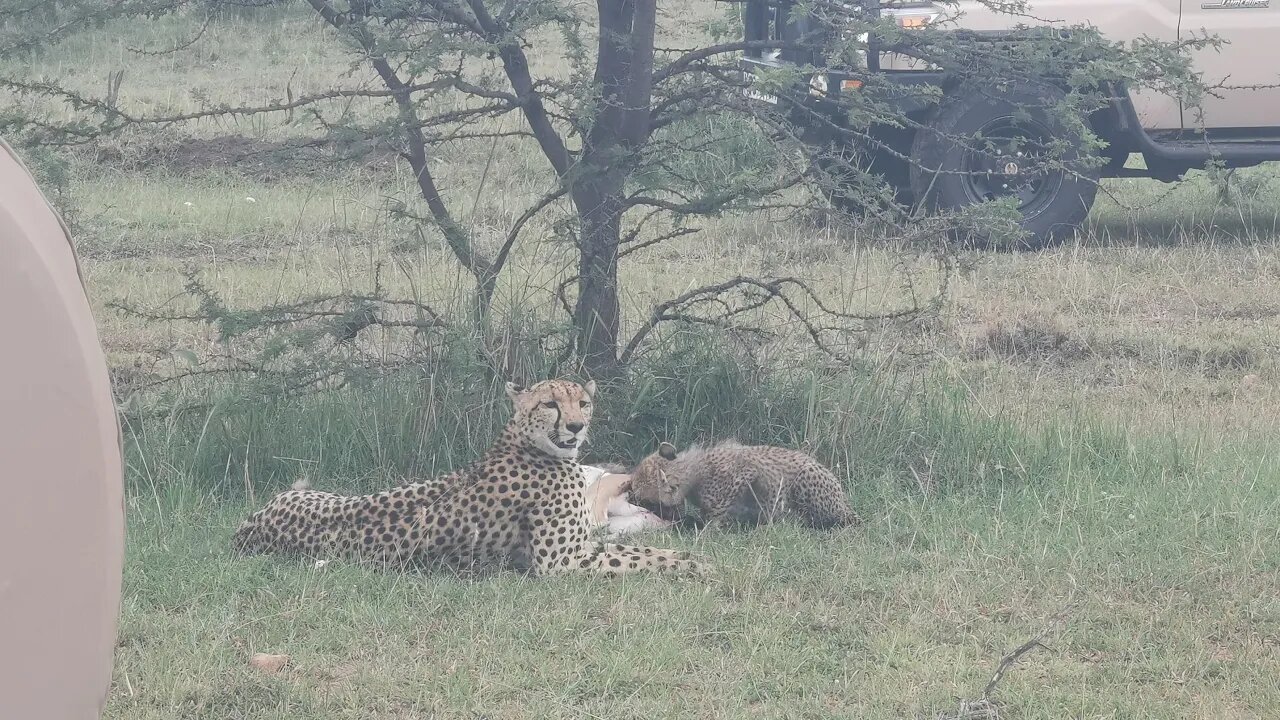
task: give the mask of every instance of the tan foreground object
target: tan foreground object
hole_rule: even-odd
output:
[[[249,660],[251,666],[266,674],[272,675],[277,674],[283,670],[288,664],[291,656],[283,654],[276,654],[256,653]]]
[[[7,720],[83,720],[99,718],[110,686],[120,597],[124,527],[120,433],[105,360],[68,233],[13,150],[0,140],[0,375],[0,625],[0,718]]]

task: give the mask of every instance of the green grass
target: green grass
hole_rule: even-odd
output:
[[[1203,175],[1175,187],[1130,180],[1108,182],[1083,234],[1057,250],[962,256],[941,314],[915,323],[870,325],[852,369],[796,352],[799,330],[761,315],[773,338],[754,347],[689,331],[662,336],[627,381],[603,393],[588,457],[598,461],[636,460],[662,438],[680,443],[728,437],[806,447],[847,479],[865,528],[821,535],[787,525],[759,531],[651,538],[711,556],[718,570],[709,581],[480,578],[382,573],[337,560],[320,569],[274,558],[232,559],[227,541],[240,518],[300,475],[329,490],[368,491],[402,474],[428,475],[469,462],[488,444],[508,413],[497,380],[475,361],[475,339],[457,335],[395,379],[291,399],[269,398],[241,378],[127,398],[129,540],[119,650],[107,717],[134,720],[185,718],[936,718],[979,696],[1001,657],[1038,633],[1074,598],[1073,608],[995,691],[1002,718],[1254,718],[1280,704],[1280,462],[1278,174],[1266,167],[1241,172],[1226,202]],[[111,303],[189,310],[182,273],[192,267],[233,308],[250,309],[315,293],[382,290],[457,313],[471,288],[433,232],[388,219],[389,206],[415,202],[412,178],[388,156],[328,165],[282,147],[313,135],[309,125],[266,117],[126,134],[88,152],[32,157],[73,225],[111,370],[122,393],[185,367],[183,357],[226,350],[207,325],[145,321],[111,309]],[[61,77],[74,89],[99,90],[108,69],[127,68],[119,101],[131,111],[182,112],[213,102],[258,103],[327,88],[349,63],[333,39],[298,6],[220,16],[200,35],[203,14],[109,26],[19,66],[25,77]],[[706,218],[699,233],[629,256],[620,268],[626,331],[633,331],[655,302],[738,274],[788,274],[808,279],[831,306],[852,311],[895,308],[941,281],[930,264],[861,229],[819,227],[807,218],[773,213]],[[493,146],[446,145],[436,170],[446,196],[482,246],[495,247],[527,203],[551,187],[545,161],[526,143],[507,139]],[[529,225],[498,290],[497,309],[509,361],[529,375],[550,372],[549,354],[523,336],[562,320],[547,292],[575,266],[557,227],[559,207]],[[703,1],[692,15],[664,16],[666,45],[696,39],[716,9]],[[252,652],[289,653],[292,665],[274,677],[249,667]],[[360,350],[389,359],[406,348],[401,336],[370,337]],[[535,71],[564,69],[554,43],[533,48]],[[159,401],[196,404],[178,417],[148,415]],[[351,106],[366,121],[387,111],[372,100]],[[196,37],[182,52],[142,57],[127,48],[169,49]],[[364,67],[343,82],[366,82]]]
[[[1280,579],[1277,498],[1259,476],[1237,476],[1231,463],[1213,458],[1182,478],[1134,484],[1122,463],[1061,475],[1055,482],[922,500],[878,485],[858,494],[866,528],[822,536],[789,525],[755,532],[652,539],[706,553],[718,567],[714,579],[704,583],[651,579],[538,581],[507,574],[480,581],[386,573],[335,561],[319,570],[272,558],[232,559],[225,540],[246,509],[238,504],[132,505],[131,546],[111,718],[698,717],[929,717],[979,694],[1000,657],[1033,636],[1073,598],[1076,603],[1063,625],[1007,675],[995,693],[1004,717],[1261,717],[1280,701],[1280,604],[1273,591]],[[288,653],[292,664],[279,676],[264,676],[246,665],[251,652]]]
[[[1001,657],[1041,631],[1070,601],[1070,614],[999,686],[995,696],[1004,717],[1254,717],[1280,700],[1280,604],[1272,590],[1280,580],[1280,514],[1274,448],[1232,443],[1209,451],[1167,436],[1136,437],[1122,429],[1078,416],[1032,429],[982,415],[962,396],[936,386],[905,395],[866,377],[755,379],[706,353],[696,359],[704,372],[615,388],[603,398],[592,458],[634,458],[668,427],[683,441],[703,434],[809,444],[847,479],[865,527],[827,534],[785,525],[754,531],[652,536],[646,542],[690,549],[708,556],[717,569],[705,583],[654,578],[534,580],[507,572],[481,579],[383,572],[336,560],[320,568],[280,558],[232,558],[227,538],[246,513],[245,489],[261,497],[287,483],[298,465],[328,489],[358,491],[388,482],[358,472],[412,460],[408,472],[435,473],[475,455],[505,414],[497,392],[455,377],[457,387],[478,387],[474,397],[447,390],[430,400],[406,387],[381,394],[345,393],[277,404],[231,404],[164,434],[136,428],[130,454],[138,484],[130,494],[130,550],[112,717],[514,717],[930,717],[978,695]],[[246,665],[254,652],[290,655],[292,664],[281,675],[264,675]]]

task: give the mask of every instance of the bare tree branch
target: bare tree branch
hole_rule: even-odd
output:
[[[772,301],[780,302],[788,311],[791,318],[800,324],[816,346],[825,353],[843,360],[848,359],[832,349],[822,336],[824,330],[831,329],[815,324],[810,315],[788,294],[789,290],[797,291],[818,308],[820,315],[846,321],[860,321],[900,319],[920,314],[925,308],[918,306],[877,314],[859,314],[837,311],[827,306],[813,290],[806,281],[792,277],[765,279],[739,276],[722,282],[698,287],[655,306],[646,322],[641,325],[624,348],[618,360],[624,364],[630,361],[647,338],[660,324],[673,321],[709,324],[727,328],[732,319],[760,308]],[[710,317],[696,313],[697,307],[711,305],[721,307],[720,316]],[[725,297],[732,291],[746,291],[746,301],[740,304],[729,302]]]
[[[777,49],[812,50],[813,44],[801,41],[740,41],[718,44],[690,51],[663,66],[654,74],[653,81],[655,85],[662,83],[676,76],[697,68],[703,61],[717,56],[749,50],[770,50]]]
[[[531,76],[527,57],[521,47],[506,37],[506,28],[490,16],[482,0],[468,0],[481,36],[498,45],[498,52],[519,104],[543,152],[558,175],[563,176],[567,174],[572,164],[572,158],[561,137],[552,124]]]
[[[428,164],[427,144],[412,96],[413,87],[401,79],[385,57],[376,54],[376,47],[367,30],[351,23],[325,0],[307,0],[325,21],[338,30],[347,30],[370,56],[370,62],[394,99],[398,110],[408,145],[407,151],[404,155],[414,173],[420,192],[450,248],[460,264],[477,278],[485,277],[492,269],[492,261],[483,257],[476,251],[469,232],[455,220],[440,193]]]

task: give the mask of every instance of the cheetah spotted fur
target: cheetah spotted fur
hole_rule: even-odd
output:
[[[507,392],[514,406],[513,417],[494,446],[473,465],[433,481],[410,483],[371,495],[349,496],[306,489],[285,491],[245,521],[234,534],[233,548],[242,554],[289,553],[321,558],[340,554],[385,564],[442,565],[462,569],[490,563],[509,564],[523,558],[534,574],[592,573],[610,577],[641,571],[701,575],[705,566],[678,551],[591,541],[592,524],[583,491],[584,477],[576,457],[587,436],[596,384],[549,379],[526,389],[508,383]]]

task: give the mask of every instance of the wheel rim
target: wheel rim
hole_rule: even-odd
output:
[[[1033,120],[1017,119],[1010,116],[990,120],[979,129],[980,140],[964,153],[961,178],[964,191],[971,203],[987,202],[1009,197],[1016,197],[1019,211],[1026,217],[1034,216],[1048,206],[1061,187],[1064,179],[1063,171],[1044,168],[1053,134],[1047,126]]]

